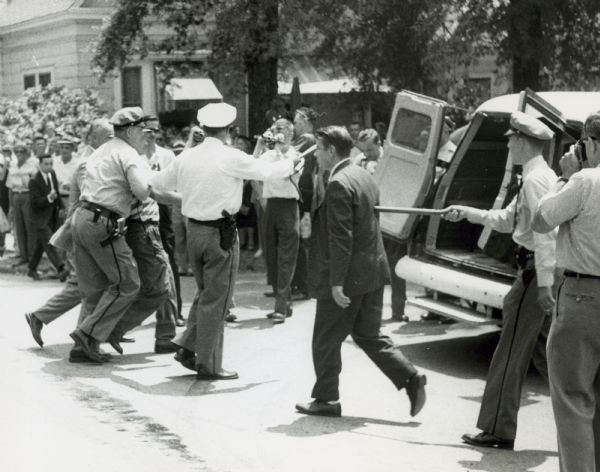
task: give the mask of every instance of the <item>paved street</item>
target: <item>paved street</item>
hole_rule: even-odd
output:
[[[32,339],[23,316],[61,288],[57,281],[34,282],[22,276],[0,274],[0,364],[3,377],[0,412],[0,470],[8,472],[33,471],[227,471],[239,472],[402,471],[558,471],[554,424],[546,385],[532,371],[526,383],[515,452],[476,449],[460,443],[461,433],[474,431],[487,366],[497,337],[497,329],[464,324],[440,325],[420,321],[420,310],[410,309],[410,324],[386,321],[383,329],[403,347],[403,351],[428,377],[428,403],[416,418],[409,417],[409,402],[404,392],[399,393],[350,340],[343,347],[344,368],[341,379],[343,419],[328,419],[303,416],[294,412],[294,403],[308,400],[313,381],[310,345],[315,301],[297,302],[292,318],[275,327],[265,318],[272,300],[265,298],[264,273],[243,270],[236,292],[238,323],[228,325],[225,342],[225,368],[239,371],[239,380],[209,383],[196,381],[194,375],[175,362],[170,354],[156,355],[153,351],[153,319],[133,333],[136,343],[124,345],[125,354],[102,366],[70,364],[66,361],[71,344],[68,334],[73,328],[78,313],[74,310],[44,329],[45,349],[39,349]],[[193,295],[193,279],[184,279],[186,312]],[[389,319],[390,311],[388,304],[383,315]]]

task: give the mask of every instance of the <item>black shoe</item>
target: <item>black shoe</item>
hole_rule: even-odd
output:
[[[411,377],[406,386],[406,392],[409,398],[410,404],[410,414],[413,418],[420,412],[424,405],[426,400],[426,394],[425,390],[426,380],[426,375],[416,373]]]
[[[154,352],[158,354],[170,353],[177,352],[179,348],[169,340],[155,340]]]
[[[115,334],[111,333],[111,334],[106,341],[107,342],[108,342],[115,351],[121,355],[123,355],[123,349],[121,345],[120,344],[122,338],[115,335]]]
[[[513,450],[514,448],[514,440],[504,439],[498,437],[486,432],[482,432],[476,435],[472,434],[466,434],[462,435],[462,440],[466,443],[476,446],[502,449]]]
[[[409,319],[407,315],[403,313],[400,314],[396,313],[392,313],[392,320],[397,321],[405,322],[409,322]]]
[[[301,413],[309,415],[325,416],[332,417],[341,417],[341,404],[339,403],[332,404],[318,399],[308,403],[300,403],[295,405],[296,410]]]
[[[80,347],[90,359],[90,362],[102,364],[104,361],[100,352],[99,353],[98,345],[97,341],[92,337],[87,335],[77,328],[76,330],[70,333],[70,337],[75,341],[76,345]]]
[[[179,316],[175,318],[175,323],[177,327],[184,327],[186,324],[186,322],[184,318]]]
[[[199,380],[224,380],[239,379],[237,372],[229,371],[222,369],[220,371],[213,373],[206,371],[203,367],[199,367],[197,371],[196,378]]]
[[[129,337],[121,336],[119,340],[119,343],[133,343],[135,342],[135,338]]]
[[[273,298],[275,297],[275,293],[272,291],[270,292],[264,292],[264,296],[269,298]]]
[[[37,281],[41,280],[41,274],[36,270],[30,270],[32,269],[28,270],[27,276]]]
[[[26,313],[25,318],[30,328],[33,337],[37,344],[41,347],[43,347],[43,340],[41,336],[41,332],[43,327],[43,322],[38,319],[33,313]]]
[[[267,315],[268,318],[272,320],[274,324],[281,324],[285,322],[286,317],[287,316],[283,314],[278,312],[274,312]]]
[[[291,295],[291,299],[294,301],[298,301],[309,300],[310,298],[308,293],[306,290],[294,289],[293,288]]]
[[[274,319],[276,314],[279,315],[284,316],[279,313],[274,311],[267,314],[266,317],[269,319]],[[285,318],[288,318],[292,316],[293,312],[294,311],[290,308],[285,315]]]
[[[68,359],[70,363],[88,363],[97,364],[97,362],[93,361],[83,350],[79,349],[72,349],[69,354],[69,359]],[[101,352],[99,353],[104,363],[105,362],[109,362],[112,358],[111,354]]]
[[[174,359],[180,363],[183,366],[188,369],[196,372],[197,371],[195,363],[195,353],[183,348],[179,348],[175,354]]]
[[[228,322],[233,322],[237,321],[237,316],[230,311],[228,311],[225,317],[225,321]]]

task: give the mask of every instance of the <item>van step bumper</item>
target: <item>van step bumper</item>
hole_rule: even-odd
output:
[[[499,324],[501,321],[487,317],[485,314],[480,312],[456,305],[456,304],[440,301],[427,297],[408,297],[407,303],[430,312],[449,318],[483,325],[486,324]]]

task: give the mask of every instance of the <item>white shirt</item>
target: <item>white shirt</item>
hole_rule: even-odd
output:
[[[151,176],[151,185],[160,190],[178,190],[182,195],[182,215],[201,221],[209,221],[222,218],[223,209],[233,215],[239,210],[242,200],[243,180],[264,180],[276,178],[281,179],[293,173],[293,161],[286,159],[271,164],[225,145],[220,139],[208,137],[200,145],[183,151],[168,168],[155,173]]]
[[[133,203],[131,209],[130,219],[147,222],[152,222],[159,223],[159,210],[158,203],[153,199],[149,197],[142,201],[136,199]],[[147,157],[143,155],[143,159],[145,162],[145,168],[149,173],[151,170],[151,164]]]
[[[550,287],[554,282],[554,272],[556,264],[556,231],[543,234],[532,231],[532,222],[534,214],[540,199],[552,189],[555,185],[557,177],[553,170],[548,166],[541,154],[528,162],[523,167],[523,181],[517,209],[517,195],[505,209],[491,210],[484,213],[484,224],[491,226],[496,231],[507,233],[513,232],[512,238],[515,243],[535,253],[535,264],[538,286]],[[517,223],[514,227],[515,216],[517,216]]]
[[[556,193],[545,196],[539,204],[539,210],[544,221],[551,227],[559,226],[557,241],[557,267],[585,274],[600,276],[600,166],[592,169],[583,169],[572,175],[567,184]]]
[[[155,145],[155,151],[153,155],[149,159],[150,165],[152,170],[159,171],[165,169],[174,161],[176,157],[173,151],[170,150],[157,145]]]
[[[69,162],[65,164],[60,156],[53,156],[53,170],[55,171],[59,185],[58,193],[62,196],[68,195],[70,190],[70,183],[78,165],[78,159],[73,156]]]
[[[283,179],[276,179],[265,181],[263,185],[262,196],[264,198],[279,198],[294,199],[298,200],[300,198],[298,188],[299,174],[294,174],[291,178],[287,177]],[[265,152],[258,158],[261,160],[267,162],[276,162],[287,159],[292,160],[299,155],[294,147],[290,146],[284,154],[280,149],[273,149]]]
[[[149,167],[145,159],[140,156],[134,148],[119,138],[115,137],[108,141],[93,152],[87,160],[85,176],[82,184],[81,199],[100,205],[125,217],[129,216],[134,196],[140,200],[145,200],[149,194]]]
[[[29,180],[39,171],[39,164],[37,159],[33,157],[29,157],[20,167],[17,163],[17,159],[15,159],[10,163],[9,172],[6,183],[6,187],[17,193],[29,191]]]

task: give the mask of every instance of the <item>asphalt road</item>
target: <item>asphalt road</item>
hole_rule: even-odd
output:
[[[321,472],[350,471],[489,471],[558,471],[555,432],[547,385],[532,371],[526,382],[514,452],[479,449],[460,443],[462,433],[474,431],[487,368],[497,337],[497,329],[458,323],[447,326],[423,322],[417,309],[409,309],[410,323],[385,321],[384,329],[428,378],[428,402],[418,417],[410,418],[406,393],[397,391],[350,340],[344,344],[341,383],[343,418],[335,419],[302,416],[294,411],[294,403],[308,400],[313,381],[310,344],[314,314],[314,300],[295,303],[294,317],[275,327],[265,317],[273,302],[265,297],[264,273],[243,270],[238,281],[235,312],[240,321],[226,327],[225,368],[239,371],[239,380],[202,383],[167,355],[153,353],[153,318],[133,333],[136,343],[124,345],[126,354],[103,366],[69,364],[66,360],[71,344],[69,336],[78,315],[75,309],[44,329],[45,349],[35,346],[23,316],[60,289],[60,283],[50,280],[35,282],[21,276],[0,274],[0,371],[2,375],[0,394],[0,472],[58,471],[145,471]],[[188,307],[193,296],[194,281],[187,276],[184,280],[184,299]],[[387,304],[383,316],[389,318],[390,310]]]

